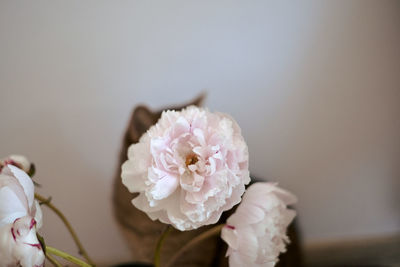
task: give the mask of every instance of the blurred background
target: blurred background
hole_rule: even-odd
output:
[[[103,266],[131,259],[113,217],[111,202],[112,185],[124,131],[134,105],[145,104],[154,109],[187,102],[204,91],[208,93],[205,105],[211,110],[230,113],[240,124],[250,150],[250,170],[255,176],[277,182],[298,196],[299,224],[306,253],[316,262],[318,249],[361,241],[394,240],[400,233],[400,1],[177,1],[0,1],[0,115],[2,119],[0,135],[1,157],[16,153],[27,155],[37,166],[36,180],[41,184],[40,194],[53,196],[53,202],[67,214],[93,258]],[[77,250],[57,217],[45,209],[45,223],[42,232],[48,244],[72,252]]]

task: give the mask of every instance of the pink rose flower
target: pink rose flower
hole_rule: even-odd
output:
[[[255,183],[249,187],[243,197],[242,203],[240,204],[235,213],[228,218],[226,226],[224,226],[221,232],[221,237],[228,245],[229,267],[254,266],[261,266],[272,267],[277,263],[279,254],[286,251],[286,245],[289,241],[286,231],[288,226],[292,221],[296,214],[294,210],[287,209],[287,206],[298,201],[295,196],[271,183]]]
[[[212,113],[207,110],[191,106],[179,112],[175,111],[165,111],[156,125],[152,126],[141,138],[139,143],[131,145],[128,151],[128,159],[122,166],[122,181],[130,192],[138,192],[139,194],[132,202],[134,206],[143,211],[153,220],[157,219],[164,223],[171,224],[180,231],[195,229],[201,226],[216,223],[219,219],[223,211],[228,210],[240,202],[245,186],[250,180],[248,169],[248,150],[240,129],[236,122],[227,115],[219,113]]]
[[[36,266],[34,267],[44,266],[45,257],[41,246],[36,235],[36,229],[40,228],[42,221],[42,213],[39,204],[34,199],[34,186],[30,177],[23,171],[17,167],[7,163],[2,168],[0,172],[0,266],[20,266],[27,267]]]

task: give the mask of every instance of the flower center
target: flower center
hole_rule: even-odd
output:
[[[192,165],[197,163],[198,161],[198,157],[194,154],[190,154],[186,156],[186,158],[185,162],[186,166]]]

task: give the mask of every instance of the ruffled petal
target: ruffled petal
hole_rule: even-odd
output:
[[[122,182],[128,189],[131,193],[136,192],[138,192],[145,189],[146,187],[145,182],[147,173],[145,172],[147,171],[138,171],[135,167],[133,162],[131,161],[126,161],[122,166],[122,172],[121,176],[122,178]]]
[[[239,206],[238,210],[235,214],[235,216],[231,216],[228,221],[228,223],[234,225],[238,227],[245,225],[255,224],[263,220],[265,216],[265,211],[260,208],[256,206],[249,206],[245,208]],[[245,220],[242,218],[246,218]]]
[[[245,257],[248,262],[254,262],[257,258],[258,246],[258,242],[257,238],[254,233],[253,229],[250,227],[243,227],[237,230],[237,231],[239,238],[239,248],[238,248],[240,251],[242,256]]]
[[[249,262],[243,259],[241,254],[239,253],[233,252],[229,257],[229,267],[242,267],[247,266],[251,267],[254,265],[249,265]]]
[[[39,229],[42,227],[43,223],[43,214],[40,206],[38,201],[35,200],[34,203],[35,210],[34,214],[34,218],[37,224],[36,223],[36,228]]]
[[[233,226],[227,225],[228,226],[224,226],[221,231],[221,237],[229,246],[231,248],[235,250],[237,250],[239,247],[238,237],[237,232]]]
[[[16,219],[27,215],[28,211],[27,202],[21,194],[23,194],[23,190],[14,185],[15,186],[8,186],[0,187],[0,227],[6,224],[11,223]],[[22,197],[23,203],[21,200]]]
[[[175,176],[166,175],[165,176],[158,180],[157,182],[151,190],[150,192],[153,198],[157,200],[160,200],[168,197],[169,196],[177,189],[178,185],[178,181]]]

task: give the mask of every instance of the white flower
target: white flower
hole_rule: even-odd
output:
[[[240,202],[245,186],[250,181],[248,169],[248,150],[243,138],[239,127],[233,119],[227,115],[219,113],[212,113],[207,110],[191,106],[179,112],[175,111],[166,111],[162,113],[160,120],[143,135],[138,143],[131,145],[128,151],[128,160],[122,165],[122,180],[125,186],[132,192],[139,192],[139,196],[132,200],[133,205],[147,213],[150,218],[154,220],[158,219],[164,223],[171,224],[179,230],[191,230],[204,225],[217,223],[223,211],[228,210]]]
[[[36,235],[36,229],[40,228],[42,223],[42,213],[38,202],[34,200],[34,186],[30,177],[23,171],[17,167],[8,163],[2,167],[0,174],[0,266],[20,266],[27,267],[36,266],[34,267],[44,266],[44,261],[45,257],[41,246]]]
[[[271,183],[255,183],[249,187],[243,197],[242,203],[240,204],[235,213],[228,218],[226,226],[223,227],[221,234],[222,239],[227,243],[229,247],[227,252],[230,267],[253,266],[259,266],[272,267],[277,263],[279,254],[286,251],[286,244],[289,240],[286,234],[286,229],[296,215],[294,210],[287,209],[287,206],[298,201],[295,196]]]

